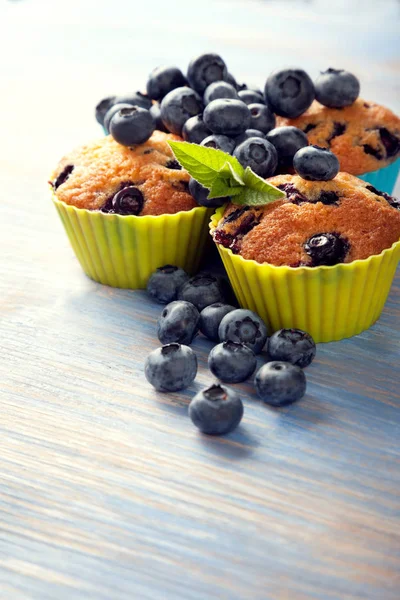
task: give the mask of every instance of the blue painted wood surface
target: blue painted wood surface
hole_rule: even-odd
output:
[[[94,284],[82,274],[46,192],[46,180],[58,157],[75,145],[101,134],[92,117],[92,107],[104,94],[140,88],[150,69],[161,62],[185,65],[191,56],[205,49],[220,51],[237,78],[261,87],[270,69],[297,62],[315,75],[319,68],[344,65],[361,76],[363,96],[386,104],[399,112],[399,5],[395,2],[301,2],[223,1],[144,3],[92,1],[26,1],[0,4],[2,143],[0,147],[0,349],[0,599],[192,600],[359,599],[397,600],[400,596],[400,493],[399,444],[400,276],[396,280],[382,317],[372,329],[351,340],[319,346],[316,361],[307,369],[308,393],[302,402],[279,411],[266,408],[255,398],[251,382],[238,386],[246,403],[243,424],[232,435],[217,439],[200,436],[187,418],[187,403],[196,390],[212,381],[205,364],[211,344],[200,336],[193,344],[201,364],[197,381],[183,394],[164,395],[154,392],[143,377],[143,357],[156,346],[155,323],[161,308],[147,299],[145,293],[116,290]]]

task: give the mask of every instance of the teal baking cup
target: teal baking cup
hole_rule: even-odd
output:
[[[393,192],[400,169],[400,157],[396,161],[387,166],[380,169],[359,175],[357,177],[370,184],[380,191],[387,192],[390,196]]]

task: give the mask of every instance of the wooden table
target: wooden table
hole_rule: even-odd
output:
[[[156,394],[143,378],[143,357],[158,345],[154,327],[161,307],[148,301],[144,292],[119,291],[95,284],[82,274],[47,195],[46,180],[57,159],[72,146],[101,134],[92,116],[93,105],[104,95],[140,87],[150,69],[160,63],[177,63],[184,68],[191,56],[211,48],[222,53],[235,76],[261,86],[271,68],[294,63],[306,67],[314,77],[320,67],[345,66],[360,75],[363,95],[399,110],[399,5],[395,2],[289,2],[225,1],[133,3],[101,0],[60,2],[38,1],[0,3],[2,142],[0,146],[1,231],[0,286],[0,442],[0,598],[10,600],[155,600],[398,599],[400,595],[399,343],[400,277],[396,280],[381,320],[367,332],[351,340],[319,346],[316,360],[307,370],[309,389],[304,401],[283,410],[270,410],[255,399],[250,383],[239,386],[245,402],[244,424],[228,437],[215,439],[199,435],[187,418],[187,404],[193,393],[212,380],[205,366],[210,343],[200,336],[194,343],[201,369],[194,385],[185,393],[169,395]]]

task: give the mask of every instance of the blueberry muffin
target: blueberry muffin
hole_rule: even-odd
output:
[[[345,171],[354,175],[359,175],[380,169],[394,162],[400,155],[400,118],[387,108],[377,104],[358,98],[354,103],[343,108],[331,108],[324,106],[315,100],[307,111],[293,119],[278,117],[278,124],[295,126],[303,131],[307,136],[310,144],[328,148],[339,158],[341,171]]]
[[[385,193],[379,191],[367,183],[349,174],[341,172],[332,181],[307,181],[296,175],[280,175],[267,179],[270,183],[283,190],[287,197],[262,207],[239,207],[229,203],[213,234],[214,241],[247,259],[279,266],[285,265],[293,267],[307,266],[312,267],[345,263],[379,254],[400,239],[400,205],[399,201]]]
[[[52,185],[57,199],[68,205],[83,209],[108,213],[142,215],[153,215],[174,214],[180,211],[188,211],[198,205],[188,191],[189,174],[182,170],[174,157],[167,140],[180,140],[177,136],[161,132],[156,130],[147,142],[133,147],[127,147],[119,144],[112,137],[108,136],[79,148],[66,156],[61,160],[52,177]]]

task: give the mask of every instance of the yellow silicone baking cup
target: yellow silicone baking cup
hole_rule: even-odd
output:
[[[266,323],[270,332],[283,328],[298,328],[309,332],[316,342],[329,342],[353,336],[367,329],[379,318],[390,290],[400,256],[400,241],[378,255],[374,255],[364,260],[357,260],[350,263],[329,266],[296,268],[266,264],[261,264],[234,254],[229,249],[217,244],[218,249],[236,296],[241,306],[257,313]],[[215,228],[222,216],[225,207],[220,207],[211,218],[210,229]]]
[[[85,273],[94,280],[100,283],[118,288],[141,289],[145,288],[150,275],[157,268],[166,264],[171,264],[181,267],[190,274],[196,273],[208,235],[208,224],[212,210],[201,207],[197,207],[192,210],[158,216],[124,216],[80,209],[59,201],[53,191],[52,198],[74,251]]]

